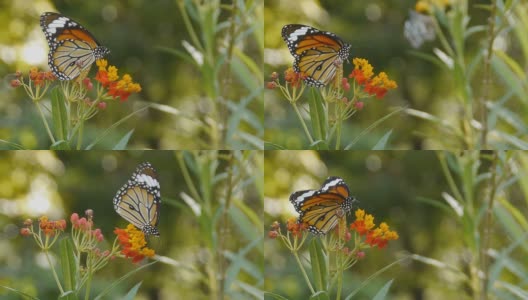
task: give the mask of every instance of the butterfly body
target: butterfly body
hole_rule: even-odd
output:
[[[160,190],[160,186],[158,181],[156,172],[150,163],[146,162],[139,165],[136,170],[128,181],[117,193],[113,200],[114,208],[117,213],[132,224],[140,229],[147,235],[151,235],[160,236],[157,227],[159,220],[159,213],[161,201]]]
[[[282,38],[287,44],[289,50],[295,60],[293,65],[295,72],[303,74],[306,78],[305,80],[307,84],[318,87],[326,86],[335,76],[337,72],[337,68],[342,67],[343,62],[348,60],[351,45],[346,43],[334,33],[319,30],[310,26],[299,24],[289,24],[282,27]]]
[[[352,204],[355,200],[351,195],[348,187],[342,178],[336,177],[329,177],[323,184],[320,190],[303,190],[292,193],[290,197],[290,201],[299,214],[298,222],[308,224],[308,229],[315,234],[325,234],[338,224],[339,219],[345,216],[352,208]]]
[[[53,74],[60,80],[71,80],[77,77],[91,66],[97,59],[101,59],[110,52],[106,47],[100,45],[93,35],[81,25],[69,18],[60,14],[51,12],[45,12],[40,17],[40,25],[46,37],[50,50],[48,56],[48,63]]]

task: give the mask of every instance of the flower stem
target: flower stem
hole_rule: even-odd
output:
[[[64,292],[64,291],[62,287],[56,272],[54,267],[49,256],[49,254],[47,250],[44,251],[44,252],[49,265],[52,271],[54,278],[61,293],[62,295]]]
[[[85,291],[85,300],[89,300],[90,290],[92,277],[93,273],[92,268],[92,263],[90,257],[90,253],[87,258],[88,274]]]
[[[298,264],[310,290],[313,295],[315,292],[315,291],[312,286],[307,274],[299,258],[297,251],[294,251],[293,254]]]
[[[300,113],[296,104],[296,102],[292,102],[292,105],[298,117],[309,140],[312,145],[315,142],[310,134],[308,129]]]
[[[54,137],[49,126],[42,110],[39,103],[37,102],[35,102],[35,104],[37,107],[44,125],[52,143],[54,143],[56,142]]]
[[[76,149],[79,150],[80,150],[82,145],[83,135],[84,121],[82,120],[78,120],[81,122],[78,133],[77,144]]]

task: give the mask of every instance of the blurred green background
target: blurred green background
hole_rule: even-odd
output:
[[[3,29],[0,33],[0,73],[2,80],[0,87],[0,139],[18,143],[27,149],[49,149],[49,142],[36,109],[22,89],[14,89],[9,86],[16,70],[21,70],[26,76],[31,66],[36,66],[44,70],[49,70],[47,63],[48,46],[39,25],[39,15],[46,11],[57,11],[77,21],[91,32],[100,43],[112,51],[107,57],[109,64],[117,66],[120,76],[128,72],[142,87],[142,93],[132,96],[126,103],[110,102],[107,109],[88,122],[85,141],[91,141],[104,129],[130,113],[149,104],[160,104],[166,107],[154,107],[133,117],[111,132],[97,148],[110,149],[129,129],[136,128],[127,149],[207,149],[208,142],[203,123],[210,123],[211,105],[204,88],[207,79],[224,80],[216,82],[218,98],[212,100],[221,103],[220,122],[229,121],[230,128],[222,129],[234,131],[219,149],[260,149],[243,138],[248,136],[256,138],[262,135],[263,99],[262,93],[255,94],[255,86],[262,88],[261,79],[262,52],[261,39],[263,27],[258,17],[262,10],[262,2],[247,1],[249,12],[239,10],[243,8],[243,1],[237,13],[251,19],[251,25],[239,15],[235,15],[237,39],[233,47],[247,56],[247,63],[255,64],[259,69],[251,75],[238,55],[233,56],[231,73],[232,81],[227,83],[225,61],[216,61],[218,74],[211,74],[211,78],[204,78],[201,70],[174,52],[188,54],[182,44],[185,40],[191,43],[189,34],[182,20],[182,13],[177,0],[149,1],[123,1],[113,0],[101,2],[87,1],[36,1],[0,1],[0,25]],[[232,16],[225,7],[216,11],[220,23],[212,47],[219,60],[227,45],[227,23]],[[192,15],[191,23],[200,39],[205,26],[196,20],[197,15]],[[209,4],[194,0],[194,4],[200,10]],[[240,111],[235,120],[229,117],[234,115],[235,107]],[[211,1],[219,6],[231,1]],[[90,75],[95,76],[94,66]]]
[[[406,107],[427,112],[437,116],[442,120],[455,118],[459,116],[455,95],[453,95],[453,78],[435,64],[413,55],[412,51],[418,51],[432,55],[433,48],[439,45],[439,41],[427,42],[419,49],[413,49],[404,36],[404,23],[409,17],[409,11],[414,9],[416,0],[388,1],[348,1],[344,0],[330,1],[301,0],[293,2],[274,0],[266,0],[265,5],[265,49],[264,68],[266,79],[276,70],[284,81],[283,71],[293,64],[293,59],[281,37],[281,30],[284,25],[294,23],[304,24],[335,33],[346,42],[351,44],[350,59],[357,57],[367,59],[374,68],[375,73],[385,71],[389,77],[397,82],[398,88],[389,92],[381,101],[375,98],[367,100],[364,109],[345,122],[342,141],[346,145],[371,124],[394,110],[395,107]],[[384,122],[354,145],[354,149],[372,149],[384,134],[393,129],[387,149],[445,149],[445,144],[431,137],[439,133],[432,124],[400,112]],[[306,149],[309,143],[291,105],[278,90],[265,90],[265,140],[292,149]],[[469,1],[470,25],[485,23],[488,15],[484,10],[475,6],[479,4],[489,4],[488,0]],[[467,43],[467,53],[474,53],[482,46],[476,42],[483,35],[478,32]],[[352,63],[344,63],[344,75],[349,75],[353,68]],[[519,53],[515,52],[513,57],[520,57]]]
[[[358,207],[373,215],[377,225],[384,221],[400,235],[398,240],[389,242],[386,249],[367,249],[365,258],[345,272],[343,292],[344,298],[375,272],[406,255],[414,253],[446,263],[465,271],[472,254],[463,241],[473,233],[465,233],[460,220],[455,217],[452,208],[440,209],[446,203],[441,193],[450,191],[442,172],[436,151],[285,151],[265,151],[265,224],[268,230],[273,221],[280,221],[282,232],[286,232],[285,225],[288,218],[298,216],[288,198],[295,191],[309,189],[319,189],[327,176],[341,176],[348,185],[353,196],[359,200]],[[467,295],[467,285],[462,276],[443,268],[434,267],[414,260],[406,260],[387,270],[363,288],[353,299],[371,299],[388,280],[395,279],[386,299],[473,299]],[[279,294],[291,299],[309,299],[309,290],[292,255],[282,242],[267,238],[265,242],[265,263],[266,291]],[[498,224],[510,223],[512,217],[497,216],[493,221],[491,251],[501,251],[510,243],[517,242],[511,233]],[[513,206],[519,209],[519,215],[527,216],[525,199],[518,186],[509,181],[500,186],[509,186],[508,191],[499,193]],[[502,271],[498,265],[495,274],[509,284],[517,282],[522,289],[523,284],[507,271]],[[515,268],[526,268],[524,252],[510,251],[508,255],[518,260]],[[478,186],[476,205],[481,205],[483,200],[480,196],[486,194],[487,186]],[[308,246],[300,253],[301,259],[309,259]],[[478,170],[486,170],[490,165],[484,162]],[[347,219],[349,224],[355,220],[352,212]],[[519,167],[511,165],[514,171],[524,174]],[[454,183],[462,188],[457,175]],[[427,199],[436,205],[427,204],[423,199]],[[519,236],[527,237],[520,228]],[[526,276],[526,272],[520,272],[520,277]],[[476,180],[485,180],[483,175]]]
[[[19,229],[26,218],[32,218],[36,222],[36,218],[46,214],[52,220],[64,218],[68,221],[67,232],[71,229],[70,216],[74,211],[83,217],[85,209],[93,209],[95,226],[101,229],[106,241],[101,248],[108,249],[115,238],[114,227],[124,228],[128,223],[113,211],[112,199],[119,188],[127,182],[139,163],[149,161],[157,171],[160,183],[162,200],[159,225],[160,238],[150,237],[149,245],[157,254],[178,261],[180,265],[172,265],[159,262],[135,274],[124,282],[105,299],[116,299],[121,297],[136,283],[143,281],[137,299],[210,299],[210,288],[205,271],[211,267],[211,239],[215,245],[222,239],[225,245],[222,254],[226,256],[226,267],[229,285],[224,289],[227,299],[251,299],[241,286],[245,285],[255,287],[263,284],[262,239],[255,248],[247,245],[254,244],[255,236],[262,237],[262,202],[261,189],[262,173],[257,166],[262,164],[262,153],[251,151],[237,154],[238,159],[243,158],[243,170],[233,170],[234,177],[237,181],[232,192],[231,206],[229,210],[229,228],[219,232],[210,229],[219,227],[220,208],[226,192],[227,164],[223,159],[214,160],[217,152],[183,153],[188,166],[204,166],[204,171],[216,166],[213,188],[209,191],[202,185],[196,169],[189,171],[192,180],[202,192],[211,192],[214,217],[209,217],[206,205],[198,201],[197,207],[201,207],[202,216],[198,218],[181,198],[181,192],[193,196],[184,180],[177,156],[179,152],[163,151],[99,151],[77,152],[21,151],[1,151],[0,156],[0,169],[4,175],[0,180],[0,284],[14,288],[43,299],[56,299],[58,295],[57,288],[45,259],[33,239],[20,236]],[[96,295],[113,282],[140,265],[134,265],[128,260],[116,258],[94,276],[92,295]],[[251,211],[260,221],[259,226],[239,225],[249,221],[247,210]],[[22,299],[16,295],[0,288],[0,299]],[[250,172],[252,177],[245,175],[239,179],[237,172]],[[217,154],[225,156],[231,152],[224,151]],[[51,252],[58,253],[58,243]]]

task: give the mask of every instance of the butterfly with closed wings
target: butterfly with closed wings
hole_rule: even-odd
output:
[[[299,214],[298,222],[308,224],[308,230],[315,234],[326,234],[338,224],[339,219],[344,217],[352,209],[352,205],[356,200],[351,195],[348,187],[342,178],[336,177],[329,177],[323,184],[320,190],[303,190],[292,193],[289,199]]]
[[[50,12],[45,12],[40,17],[40,25],[46,37],[49,47],[48,63],[51,70],[56,77],[61,80],[70,80],[74,79],[84,72],[88,72],[90,67],[97,59],[101,59],[110,52],[106,47],[100,45],[100,44],[91,33],[78,23],[67,17],[58,13]]]
[[[324,87],[334,79],[338,68],[342,67],[343,62],[348,60],[351,45],[346,43],[334,33],[322,31],[307,25],[297,24],[289,24],[282,27],[282,39],[286,42],[290,52],[295,59],[293,67],[295,72],[303,74],[305,82],[309,85],[319,87]]]
[[[126,220],[141,230],[147,235],[152,235],[159,236],[158,226],[161,200],[160,193],[160,187],[156,172],[150,163],[144,162],[138,166],[136,170],[128,181],[117,193],[113,200],[114,208],[117,213]]]

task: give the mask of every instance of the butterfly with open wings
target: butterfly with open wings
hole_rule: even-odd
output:
[[[310,26],[299,24],[289,24],[282,27],[282,38],[287,44],[289,50],[295,60],[293,65],[295,72],[305,75],[305,82],[309,85],[319,87],[324,87],[334,79],[338,69],[342,67],[343,62],[348,60],[351,45],[346,43],[334,33],[319,30]]]
[[[309,231],[315,234],[326,234],[338,224],[339,219],[344,217],[352,208],[352,204],[356,201],[354,197],[350,195],[349,188],[342,178],[338,177],[329,177],[323,184],[320,190],[303,190],[292,193],[290,197],[290,201],[299,214],[298,222],[308,224]]]

